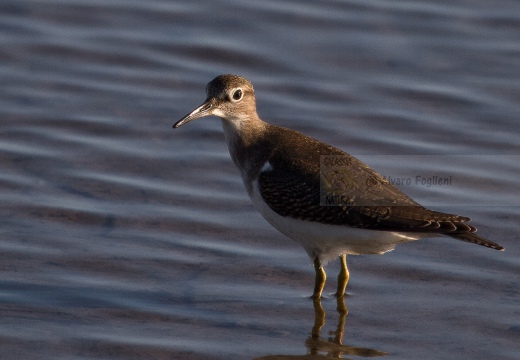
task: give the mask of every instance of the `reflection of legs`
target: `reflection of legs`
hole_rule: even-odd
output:
[[[337,305],[336,309],[338,313],[338,323],[337,328],[334,334],[334,342],[338,344],[343,344],[343,339],[346,319],[347,313],[348,315],[348,310],[346,306],[345,301],[343,296],[339,296],[341,297],[337,297]]]
[[[346,306],[344,297],[338,297],[337,300],[338,323],[335,331],[330,331],[328,337],[324,338],[321,337],[321,331],[325,324],[325,320],[326,314],[319,299],[313,302],[315,315],[313,327],[311,331],[311,337],[307,340],[305,344],[309,351],[309,355],[319,355],[320,352],[327,352],[327,355],[335,358],[339,358],[343,355],[348,354],[344,351],[348,350],[352,347],[344,346],[343,344],[344,330],[346,317],[348,313]]]
[[[321,296],[326,280],[326,274],[324,270],[318,257],[316,257],[314,261],[314,266],[316,274],[314,291],[312,296],[314,300],[318,300],[322,297]]]
[[[327,352],[327,358],[342,358],[347,355],[351,355],[365,357],[371,357],[389,355],[388,353],[366,348],[343,345],[343,341],[346,319],[348,312],[345,302],[345,297],[337,297],[338,324],[335,331],[330,331],[329,335],[327,339],[321,338],[321,331],[325,324],[325,319],[326,315],[319,298],[315,299],[313,303],[315,315],[313,327],[311,331],[311,335],[305,342],[309,355],[319,355],[323,352]],[[320,270],[319,261],[315,260],[315,266],[317,271],[317,275],[323,273]],[[320,285],[318,291],[321,291],[323,285]],[[322,283],[317,281],[317,285]]]
[[[325,324],[325,318],[326,314],[322,306],[320,298],[313,300],[314,313],[315,312],[314,324],[311,331],[311,336],[306,340],[305,345],[308,349],[309,355],[319,355],[319,351],[323,351],[322,347],[323,341],[321,338],[321,332],[322,328]]]
[[[341,268],[340,272],[338,276],[338,280],[337,291],[335,295],[337,298],[342,297],[345,295],[345,291],[349,278],[349,273],[346,262],[346,255],[342,255],[340,256],[341,264]]]
[[[313,340],[319,340],[322,327],[325,325],[325,318],[326,314],[322,306],[321,301],[318,300],[313,302],[313,304],[315,315],[314,324],[311,333]]]

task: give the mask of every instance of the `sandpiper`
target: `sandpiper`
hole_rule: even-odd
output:
[[[251,82],[243,77],[235,75],[220,75],[207,84],[206,91],[207,97],[204,103],[175,123],[172,127],[177,128],[193,120],[207,116],[214,115],[220,117],[231,157],[240,172],[248,194],[256,208],[273,227],[302,245],[313,262],[316,274],[313,298],[320,300],[327,276],[322,266],[339,256],[341,265],[335,297],[344,296],[349,276],[345,255],[356,254],[382,254],[392,250],[398,244],[423,238],[445,236],[503,251],[502,246],[476,235],[474,226],[466,224],[470,219],[462,216],[432,211],[422,206],[403,193],[363,162],[337,148],[290,129],[269,124],[260,119],[257,113],[254,90]],[[334,193],[331,186],[324,186],[324,173],[323,159],[329,157],[333,163],[340,163],[342,171],[336,173],[336,178],[325,176],[325,180],[340,182],[341,193]],[[323,202],[323,194],[328,192],[343,200],[334,206],[326,206]],[[342,175],[347,175],[347,182]]]

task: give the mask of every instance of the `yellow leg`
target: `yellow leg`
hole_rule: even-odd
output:
[[[326,274],[320,262],[318,257],[316,257],[314,261],[314,266],[316,274],[315,281],[315,285],[313,294],[312,298],[315,300],[320,300],[321,298],[322,293],[326,280]]]
[[[345,291],[349,278],[349,273],[346,262],[346,255],[342,255],[340,256],[341,264],[341,269],[338,278],[337,292],[336,292],[335,296],[339,298],[344,296],[345,295]]]

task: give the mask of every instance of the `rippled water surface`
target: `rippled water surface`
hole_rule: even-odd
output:
[[[377,355],[387,359],[517,359],[520,352],[520,238],[518,229],[520,202],[520,4],[516,1],[261,1],[3,0],[0,11],[0,359],[316,359],[326,356],[351,359]],[[275,124],[294,128],[356,155],[390,178],[452,177],[450,184],[397,184],[424,205],[469,216],[482,234],[506,247],[505,253],[449,239],[427,239],[403,245],[383,256],[352,256],[348,259],[351,275],[345,309],[328,295],[321,308],[309,300],[315,274],[303,249],[271,228],[253,208],[227,152],[218,118],[205,118],[174,131],[171,124],[205,100],[205,84],[221,72],[247,76],[255,85],[259,116]],[[338,263],[329,263],[326,293],[333,293]]]

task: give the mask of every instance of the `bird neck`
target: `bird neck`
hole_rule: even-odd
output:
[[[262,158],[262,152],[258,152],[258,148],[264,141],[265,134],[269,125],[258,117],[255,112],[252,116],[230,119],[225,119],[221,118],[225,136],[227,142],[230,155],[233,161],[241,173],[243,181],[250,193],[251,182],[258,174],[258,164],[266,160]]]

